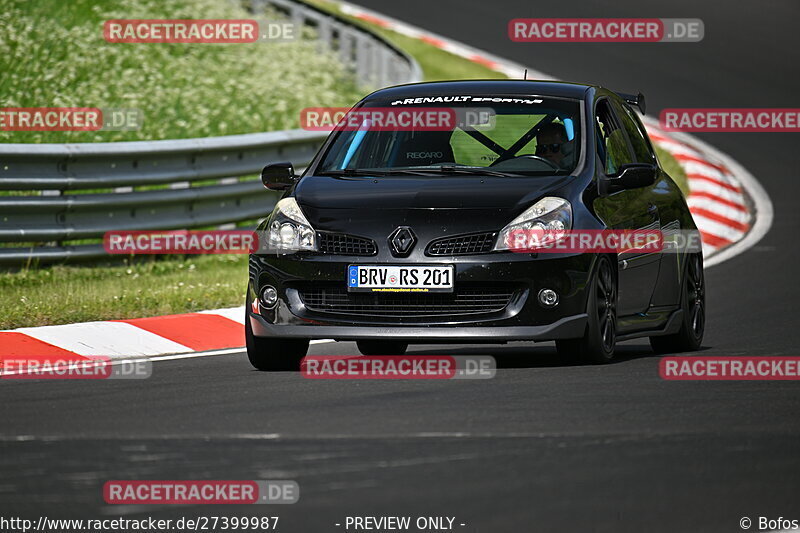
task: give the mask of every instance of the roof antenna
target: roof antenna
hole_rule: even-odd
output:
[[[524,79],[525,81],[527,80],[527,76],[528,70],[527,67],[524,71]]]

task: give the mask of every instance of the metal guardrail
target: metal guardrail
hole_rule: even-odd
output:
[[[296,130],[212,138],[143,142],[22,145],[0,145],[0,190],[32,191],[38,194],[0,196],[0,243],[0,263],[21,263],[31,259],[56,260],[99,257],[106,254],[100,244],[67,245],[65,241],[100,239],[106,231],[173,229],[213,226],[262,217],[271,210],[275,196],[264,189],[260,181],[241,177],[259,173],[266,161],[291,160],[301,167],[310,162],[325,137],[325,133]],[[167,184],[167,188],[147,190],[148,186]],[[38,243],[33,246],[14,246],[14,243]],[[202,180],[204,185],[192,186]]]
[[[378,35],[366,31],[361,27],[313,6],[297,0],[250,0],[253,12],[258,14],[268,4],[284,14],[295,23],[314,27],[322,44],[337,53],[341,62],[353,69],[357,84],[366,87],[383,87],[405,83],[422,81],[423,76],[421,68],[413,58]]]
[[[23,264],[30,261],[48,262],[102,257],[106,255],[101,244],[73,242],[99,239],[109,230],[167,230],[226,225],[265,216],[274,207],[275,195],[263,189],[260,180],[244,178],[258,173],[270,161],[291,160],[298,168],[309,164],[327,133],[292,130],[264,133],[181,140],[67,144],[0,144],[0,190],[15,192],[0,195],[0,264]],[[322,43],[337,52],[361,85],[382,86],[421,80],[421,70],[415,61],[379,36],[370,33],[342,19],[295,0],[250,0],[255,14],[268,3],[297,22],[314,26]]]

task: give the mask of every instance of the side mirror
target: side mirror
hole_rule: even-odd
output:
[[[292,163],[288,162],[281,162],[267,165],[262,169],[261,178],[263,184],[267,189],[276,191],[289,189],[295,183],[296,179]]]
[[[622,166],[617,175],[613,177],[609,177],[604,180],[606,192],[608,194],[624,190],[647,187],[654,184],[657,176],[656,167],[648,164],[628,164]]]

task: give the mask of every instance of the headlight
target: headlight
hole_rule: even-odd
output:
[[[555,197],[545,197],[529,208],[505,227],[500,233],[494,249],[498,251],[522,248],[514,244],[515,237],[534,232],[539,233],[545,237],[539,244],[544,244],[558,239],[564,232],[572,228],[572,214],[571,205],[566,199]]]
[[[283,253],[295,251],[317,251],[316,234],[294,198],[281,199],[275,207],[270,217],[268,236],[270,251],[277,253]]]

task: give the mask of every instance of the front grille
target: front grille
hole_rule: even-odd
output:
[[[480,234],[464,235],[455,237],[451,237],[434,240],[427,247],[426,254],[432,256],[463,255],[470,254],[487,253],[493,250],[496,233],[482,233]]]
[[[317,232],[319,252],[326,254],[339,255],[364,256],[371,256],[377,254],[377,245],[372,239],[344,234]]]
[[[516,291],[513,287],[469,287],[459,288],[453,293],[352,293],[341,287],[315,287],[298,289],[298,296],[310,312],[364,316],[397,317],[412,317],[466,315],[499,312],[506,308],[514,296]]]

